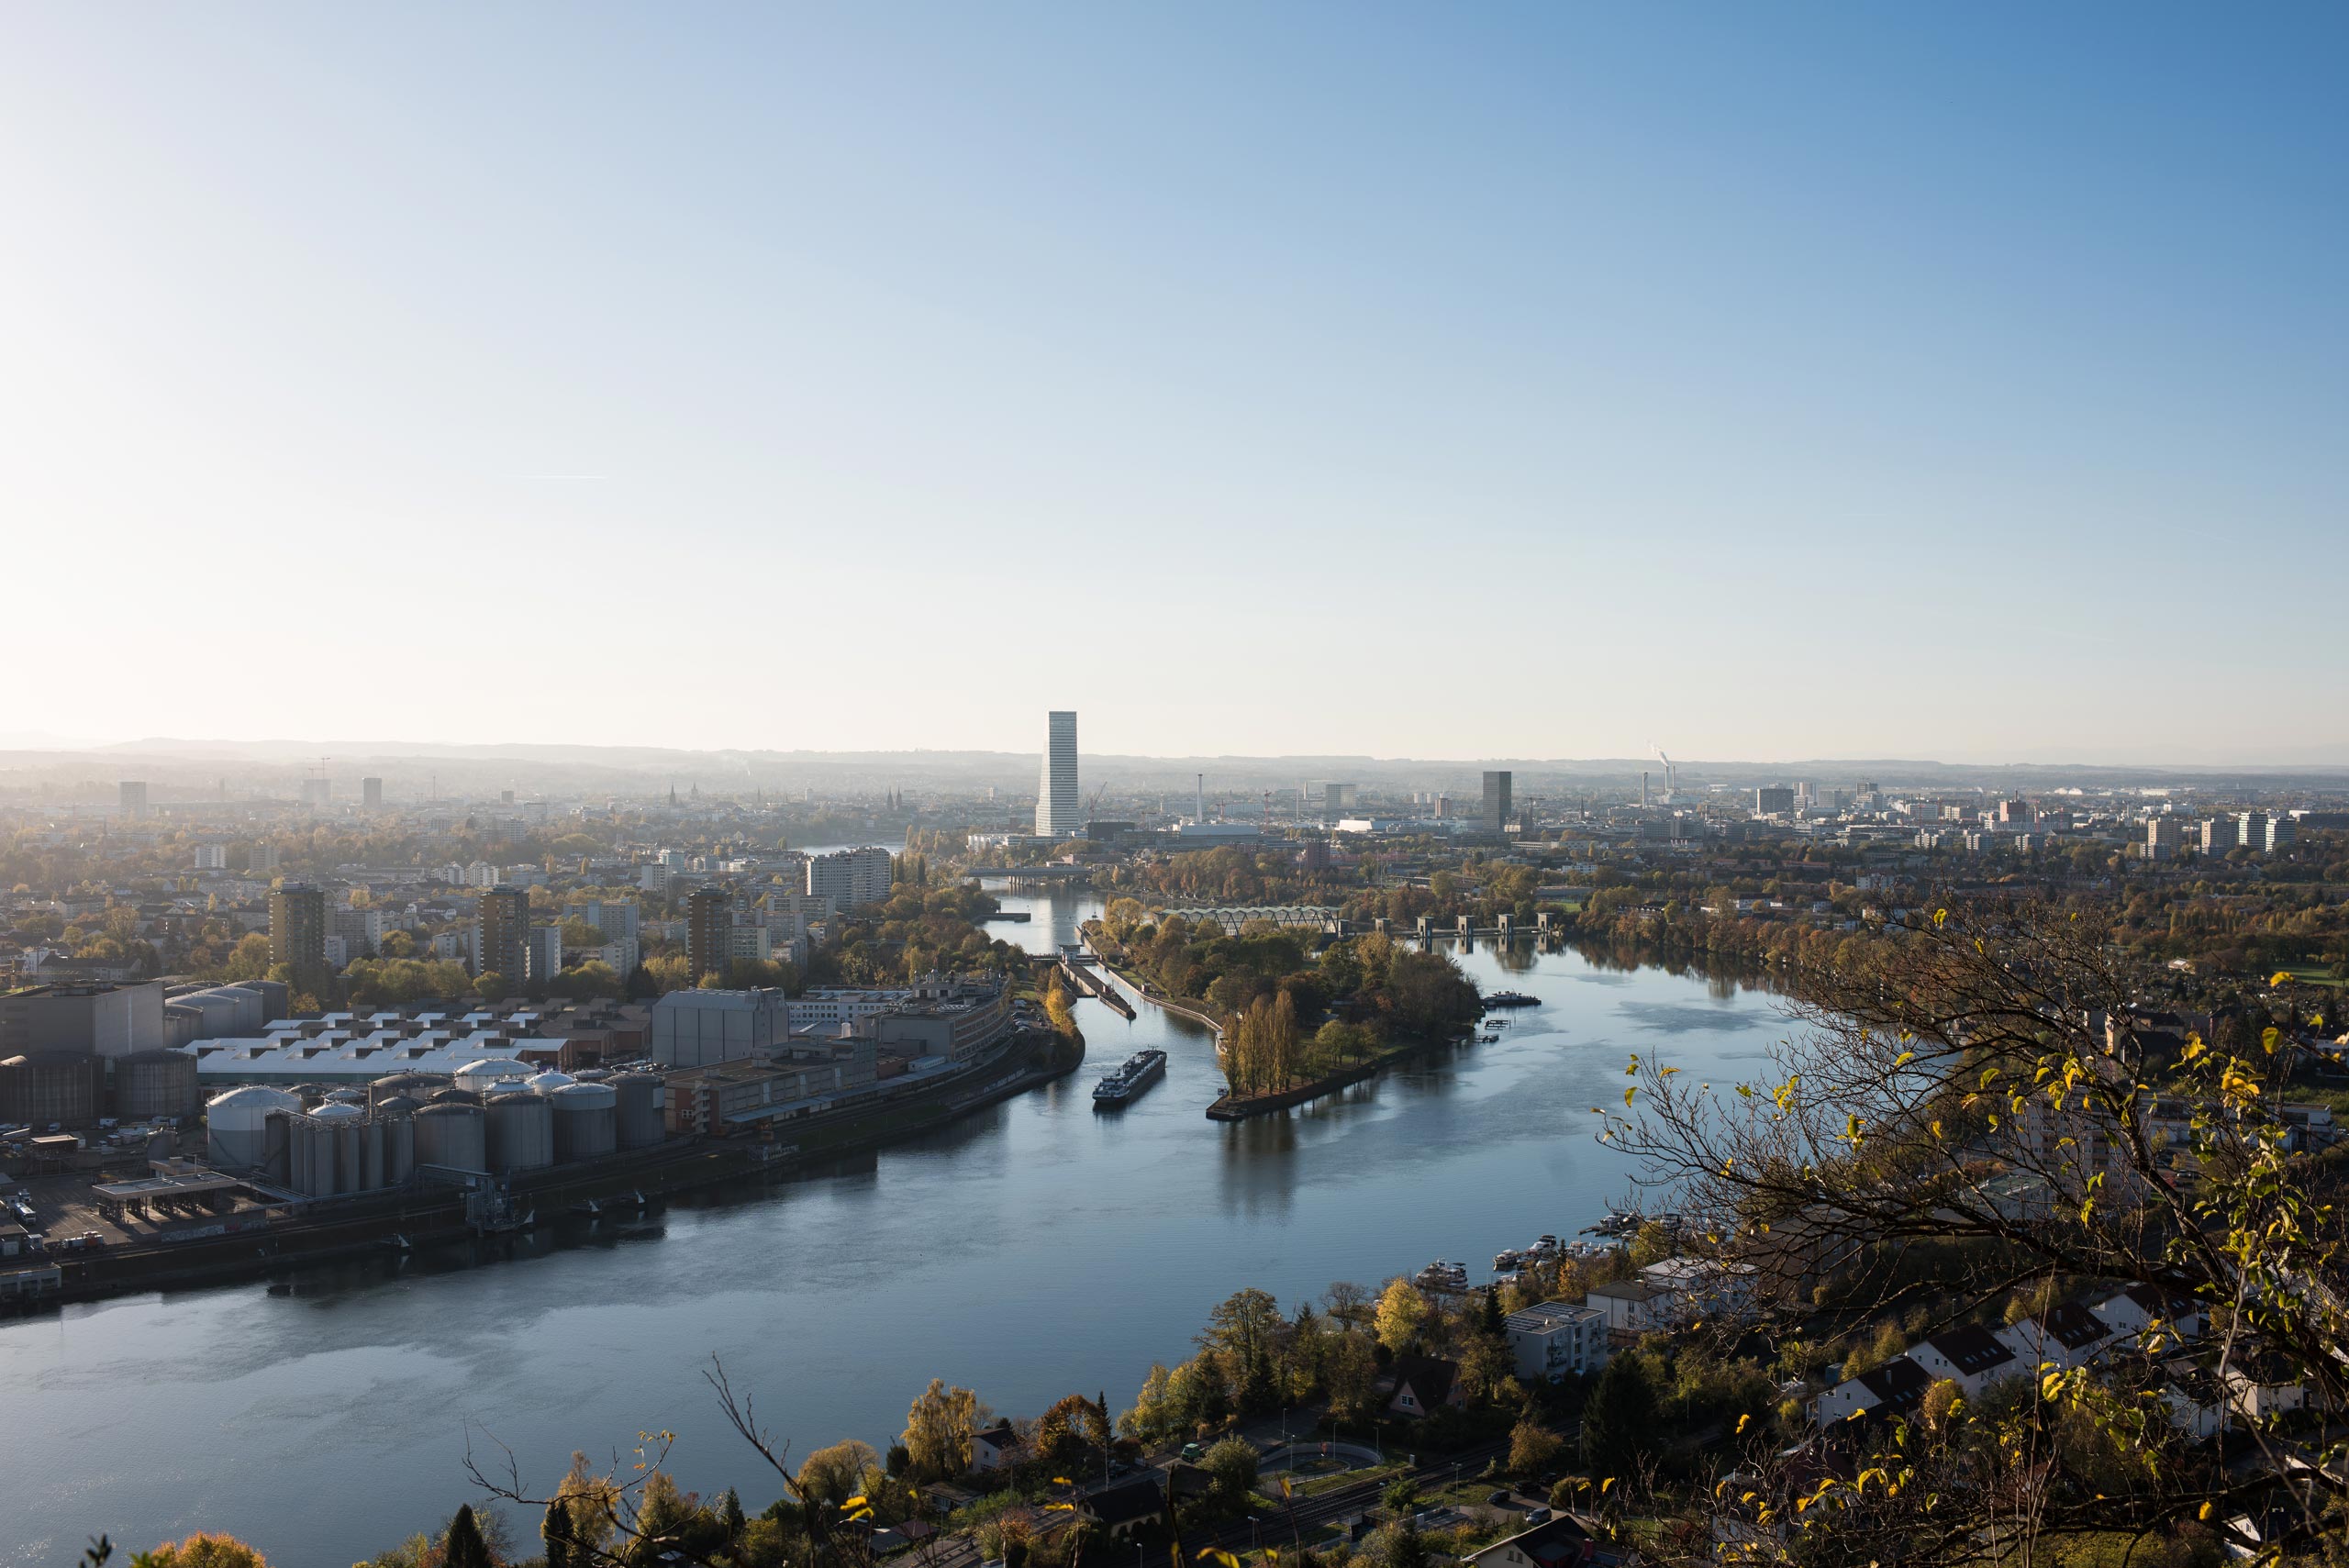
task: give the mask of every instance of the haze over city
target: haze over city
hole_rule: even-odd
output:
[[[0,11],[0,1568],[2343,1568],[2349,1485],[2349,648],[2337,606],[2349,538],[2349,8],[2333,6],[1420,3],[861,5],[76,0]]]
[[[705,10],[685,28],[647,11],[250,6],[221,10],[22,9],[0,54],[1,416],[12,579],[89,588],[11,595],[6,645],[73,654],[14,694],[7,730],[74,736],[305,737],[830,750],[1022,749],[1034,709],[1079,706],[1101,750],[1139,755],[1639,756],[1654,740],[1714,758],[1915,756],[1968,762],[2340,762],[2343,641],[2291,595],[2349,566],[2342,13],[2329,7],[1973,13],[1792,6],[1637,15],[1590,8],[1213,7],[1170,13]],[[231,678],[220,636],[270,659],[267,680]]]

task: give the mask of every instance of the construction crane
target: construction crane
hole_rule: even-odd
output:
[[[1097,787],[1085,807],[1085,819],[1089,822],[1097,818],[1099,804],[1106,791],[1106,782]]]

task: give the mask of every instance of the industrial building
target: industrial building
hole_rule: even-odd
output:
[[[60,1051],[116,1057],[166,1045],[165,991],[161,981],[124,984],[71,984],[38,986],[0,995],[0,1055]]]

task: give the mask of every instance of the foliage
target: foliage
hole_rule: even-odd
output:
[[[925,1392],[911,1403],[906,1429],[900,1439],[908,1454],[913,1474],[933,1480],[960,1474],[970,1467],[972,1434],[987,1424],[991,1414],[970,1389],[947,1386],[941,1379],[933,1379]]]

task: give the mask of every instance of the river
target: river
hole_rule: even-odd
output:
[[[707,1495],[733,1484],[753,1513],[781,1490],[720,1418],[700,1373],[716,1354],[795,1455],[849,1435],[885,1447],[930,1376],[973,1387],[999,1412],[1030,1415],[1072,1391],[1129,1404],[1152,1360],[1179,1360],[1214,1302],[1252,1284],[1294,1305],[1340,1278],[1374,1284],[1443,1255],[1487,1278],[1490,1255],[1546,1231],[1570,1236],[1627,1191],[1627,1171],[1592,1135],[1591,1106],[1620,1100],[1626,1056],[1636,1050],[1711,1075],[1751,1073],[1786,1023],[1765,994],[1656,971],[1606,971],[1570,952],[1500,959],[1482,943],[1462,962],[1482,987],[1532,993],[1541,1007],[1497,1015],[1498,1042],[1447,1050],[1297,1111],[1228,1127],[1203,1118],[1219,1085],[1207,1031],[1150,1007],[1132,1023],[1090,1000],[1077,1004],[1090,1054],[1081,1073],[874,1156],[764,1186],[669,1203],[651,1223],[587,1222],[469,1255],[316,1267],[283,1281],[117,1298],[0,1323],[0,1404],[10,1437],[0,1508],[0,1565],[57,1564],[100,1530],[138,1550],[201,1527],[238,1532],[281,1564],[347,1564],[383,1551],[471,1499],[462,1456],[510,1446],[529,1484],[549,1485],[576,1448],[606,1459],[646,1430],[673,1429],[675,1473]],[[1004,899],[1034,920],[992,928],[1038,951],[1068,940],[1099,899],[1067,892]],[[1168,1074],[1122,1112],[1096,1113],[1089,1090],[1100,1073],[1145,1045],[1170,1051]]]

